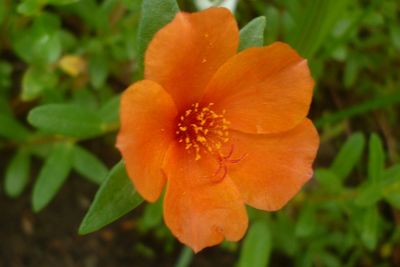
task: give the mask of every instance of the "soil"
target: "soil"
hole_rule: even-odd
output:
[[[71,176],[67,181],[50,205],[38,214],[33,213],[30,204],[30,187],[23,196],[16,199],[10,199],[0,192],[0,208],[1,212],[0,225],[0,267],[91,267],[174,266],[179,256],[182,247],[177,241],[172,252],[164,252],[162,241],[155,239],[151,233],[140,235],[135,230],[135,223],[141,212],[140,208],[102,230],[85,236],[77,235],[78,226],[90,204],[91,198],[95,193],[97,187],[79,177]],[[205,267],[210,266],[233,266],[235,261],[234,255],[222,251],[218,248],[210,248],[196,255],[193,259],[191,266]],[[152,253],[145,253],[137,249],[138,245],[147,248]]]

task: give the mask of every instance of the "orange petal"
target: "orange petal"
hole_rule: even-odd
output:
[[[147,50],[145,56],[145,78],[151,80],[158,82],[173,98],[179,108],[183,108],[199,100],[208,82],[219,67],[229,58],[236,54],[238,43],[238,28],[235,20],[231,12],[224,8],[211,8],[200,12],[190,14],[181,12],[177,14],[173,21],[160,30],[154,37]]]
[[[247,49],[231,59],[221,67],[212,79],[205,94],[204,102],[214,102],[217,108],[226,110],[226,117],[231,123],[231,128],[249,133],[257,133],[261,134],[281,132],[291,129],[303,120],[307,115],[312,96],[312,91],[314,84],[306,60],[300,57],[294,50],[284,43],[275,43],[267,47]]]
[[[225,239],[232,241],[236,241],[242,238],[247,228],[248,221],[246,212],[243,201],[236,187],[228,176],[217,182],[213,180],[213,176],[218,168],[218,162],[214,159],[210,157],[204,157],[195,162],[193,155],[189,154],[178,146],[174,146],[167,152],[164,169],[168,178],[168,182],[167,189],[164,201],[164,218],[166,224],[174,235],[183,243],[190,246],[196,253],[206,247],[212,246],[221,243]]]
[[[231,166],[229,173],[235,183],[243,196],[245,203],[256,208],[270,211],[279,209],[283,206],[300,190],[304,183],[310,179],[313,173],[312,164],[315,158],[319,144],[319,136],[311,121],[306,119],[295,128],[285,133],[266,135],[255,135],[232,131],[231,135],[231,139],[235,146],[235,158],[246,155],[239,163]]]
[[[131,85],[123,94],[121,99],[120,114],[121,126],[120,131],[117,137],[117,147],[120,150],[125,161],[128,174],[140,194],[148,201],[155,201],[159,196],[165,183],[165,178],[162,173],[161,169],[164,156],[174,136],[173,122],[176,116],[177,112],[172,99],[161,86],[154,82],[144,80]]]

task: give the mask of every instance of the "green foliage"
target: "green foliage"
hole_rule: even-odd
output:
[[[239,51],[252,47],[263,46],[264,42],[264,37],[263,39],[265,29],[266,19],[266,18],[262,16],[254,19],[251,21],[245,26],[240,30],[240,38]]]
[[[32,202],[33,210],[37,212],[43,209],[52,199],[55,196],[59,189],[65,181],[71,169],[72,161],[72,145],[68,143],[60,143],[54,145],[40,172],[38,176],[37,181],[34,186],[32,196]]]
[[[143,3],[141,13],[141,18],[138,30],[137,47],[137,58],[139,66],[139,72],[143,73],[143,67],[144,55],[147,47],[155,33],[163,26],[169,22],[174,18],[176,14],[179,10],[176,0],[144,0]]]
[[[370,137],[369,142],[369,148],[368,169],[368,179],[375,183],[375,184],[379,182],[382,178],[383,175],[385,160],[384,156],[385,158],[382,142],[378,135],[377,136],[374,132]]]
[[[54,63],[60,55],[62,49],[60,35],[60,18],[50,13],[43,13],[39,16],[35,17],[31,26],[24,31],[15,31],[13,38],[13,44],[15,51],[25,62],[30,63],[43,64]]]
[[[58,79],[54,72],[51,71],[48,67],[40,66],[36,66],[32,65],[26,71],[23,76],[22,81],[22,86],[21,99],[24,101],[30,101],[35,99],[41,96],[44,90],[53,88],[57,85]]]
[[[314,170],[314,177],[294,200],[290,201],[286,208],[266,216],[264,212],[249,209],[250,219],[248,233],[240,244],[225,243],[216,251],[237,266],[296,266],[300,267],[323,266],[394,266],[400,240],[397,217],[400,209],[399,107],[400,102],[398,66],[400,46],[400,6],[397,0],[351,0],[259,1],[238,1],[235,14],[241,26],[239,50],[279,41],[287,41],[308,59],[316,85],[310,117],[315,123],[321,137],[321,146]],[[93,187],[100,187],[79,229],[80,234],[96,231],[131,211],[143,201],[128,178],[122,162],[115,165],[110,172],[105,164],[116,160],[115,135],[119,127],[119,108],[120,92],[131,84],[134,79],[142,79],[144,54],[154,34],[174,17],[179,8],[175,0],[147,0],[141,1],[119,0],[30,0],[16,1],[0,0],[0,146],[4,181],[1,186],[6,195],[13,198],[32,193],[32,205],[35,212],[44,209],[54,198],[71,173],[91,181]],[[176,255],[178,244],[163,224],[162,198],[155,203],[148,204],[132,213],[135,234],[147,241],[157,242],[155,251],[151,244],[135,244],[134,250],[154,258],[160,253]],[[186,266],[200,258],[185,247],[176,261],[178,267]],[[185,11],[192,11],[195,5],[189,1],[178,1]],[[208,260],[214,265],[214,256]]]
[[[28,138],[29,134],[28,130],[22,125],[14,118],[9,115],[5,114],[0,114],[0,136],[14,140],[19,141],[26,140],[24,139]]]
[[[268,263],[272,247],[272,243],[270,230],[268,227],[268,222],[264,220],[258,220],[251,225],[245,239],[240,253],[240,257],[238,265],[240,267],[252,266],[257,267],[263,267],[268,265]]]
[[[141,204],[143,200],[134,188],[126,172],[124,163],[121,161],[111,170],[109,175],[96,194],[95,198],[88,212],[82,222],[79,228],[79,234],[87,234],[95,231],[116,220]]]
[[[28,181],[29,176],[30,164],[30,156],[29,151],[23,149],[19,149],[11,160],[5,173],[5,191],[8,196],[13,197],[18,197],[22,192],[26,186]]]
[[[90,138],[101,134],[106,131],[106,128],[102,121],[101,117],[96,112],[81,106],[66,104],[49,104],[37,107],[30,112],[28,116],[28,121],[36,127],[48,133],[57,134],[79,138]]]
[[[89,151],[83,148],[78,146],[74,146],[73,151],[73,167],[78,173],[92,181],[98,184],[100,184],[104,181],[107,176],[108,172],[107,168],[102,161],[101,161],[93,154]]]
[[[364,147],[365,140],[364,136],[360,133],[356,133],[349,137],[346,142],[339,151],[332,164],[331,169],[337,176],[341,180],[345,179],[350,173],[356,164],[359,160],[362,154]]]
[[[331,33],[332,28],[339,18],[349,1],[347,0],[309,0],[304,7],[300,5],[292,7],[292,14],[293,18],[296,22],[296,26],[290,31],[287,37],[288,42],[294,46],[305,58],[312,58],[318,50],[327,36]]]

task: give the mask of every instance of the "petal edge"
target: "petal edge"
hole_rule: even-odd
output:
[[[128,174],[139,193],[147,200],[151,202],[155,201],[159,196],[165,183],[165,178],[161,170],[165,154],[173,139],[173,122],[177,113],[173,102],[170,96],[165,92],[161,86],[154,82],[143,80],[132,85],[122,94],[120,112],[121,128],[118,134],[116,146],[120,151],[125,161]]]

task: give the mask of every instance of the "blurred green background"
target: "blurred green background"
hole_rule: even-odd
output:
[[[396,0],[301,0],[178,1],[181,10],[192,11],[208,5],[230,4],[241,28],[256,17],[266,16],[264,43],[269,44],[277,40],[288,42],[309,61],[316,84],[310,115],[317,127],[321,137],[321,145],[315,165],[315,176],[298,196],[279,212],[267,213],[249,209],[251,221],[248,233],[241,243],[226,243],[194,255],[175,240],[162,222],[161,202],[149,205],[144,203],[123,218],[93,234],[79,237],[78,228],[96,191],[120,157],[114,146],[116,132],[119,126],[118,117],[119,94],[130,84],[141,77],[141,66],[137,38],[142,0],[24,0],[0,0],[0,173],[4,176],[0,183],[0,266],[89,266],[237,266],[241,267],[276,266],[322,266],[333,267],[346,266],[379,267],[400,266],[400,164],[399,160],[400,136],[400,2]]]

